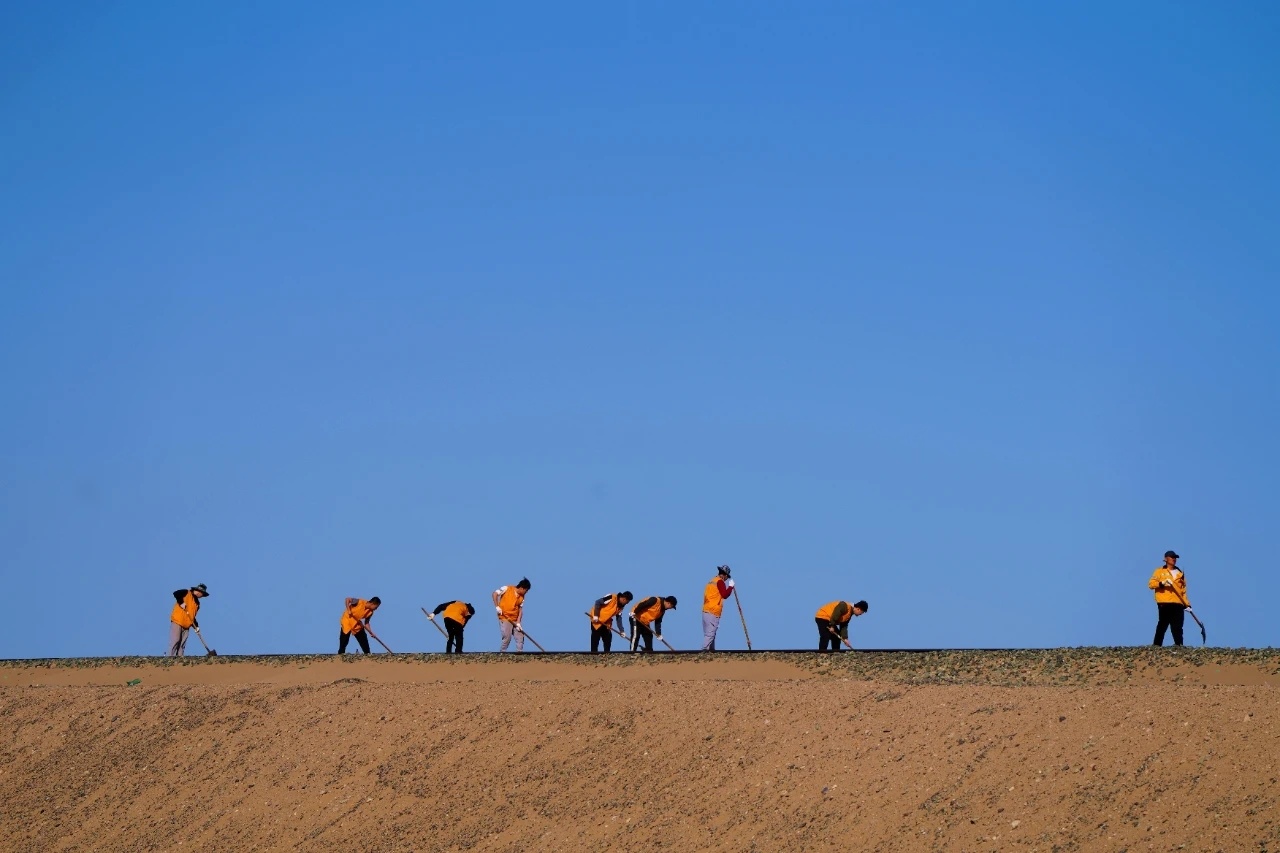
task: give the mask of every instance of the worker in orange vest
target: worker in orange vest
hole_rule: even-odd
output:
[[[370,624],[373,613],[377,610],[381,602],[379,597],[375,596],[367,600],[346,597],[344,613],[341,618],[341,627],[338,654],[344,654],[352,636],[355,637],[363,653],[370,654],[370,647],[367,633],[364,629]]]
[[[829,644],[831,651],[840,651],[841,640],[847,641],[849,624],[852,618],[863,615],[868,609],[868,604],[864,599],[852,604],[845,601],[833,601],[819,608],[815,615],[819,636],[818,652],[827,652]]]
[[[447,634],[446,653],[463,653],[463,630],[466,624],[475,613],[475,609],[471,604],[460,601],[451,601],[439,605],[428,617],[434,620],[436,616],[443,614],[443,620]]]
[[[662,640],[662,621],[667,609],[676,609],[678,599],[674,596],[660,597],[654,596],[640,600],[633,608],[630,615],[631,637],[631,651],[636,652],[642,639],[645,647],[643,651],[653,653],[653,639]]]
[[[523,651],[524,640],[525,636],[522,629],[523,603],[532,583],[526,578],[522,578],[515,586],[502,586],[493,592],[492,598],[500,625],[501,637],[500,651],[505,652],[514,636],[517,651]]]
[[[174,591],[175,604],[171,612],[171,623],[170,638],[167,656],[184,656],[189,630],[193,627],[198,628],[197,614],[200,607],[200,600],[208,595],[206,585],[202,583],[189,588]]]
[[[1183,627],[1186,609],[1189,605],[1186,577],[1176,564],[1179,557],[1173,550],[1165,551],[1164,563],[1154,571],[1149,581],[1149,588],[1153,590],[1158,609],[1158,620],[1153,642],[1154,646],[1162,646],[1167,628],[1171,629],[1174,645],[1179,646],[1183,645]]]
[[[722,565],[717,568],[717,576],[711,579],[705,587],[702,617],[704,640],[702,651],[715,651],[715,639],[723,608],[723,603],[733,592],[736,583],[730,578],[731,572],[729,565]]]
[[[613,633],[610,622],[616,620],[617,629],[621,634],[623,626],[623,608],[634,599],[630,590],[604,596],[595,602],[590,612],[591,628],[590,651],[594,654],[599,652],[599,647],[603,643],[605,653],[610,653]]]

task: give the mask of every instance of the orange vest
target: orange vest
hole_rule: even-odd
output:
[[[665,612],[665,605],[663,599],[654,596],[654,603],[645,609],[641,610],[641,607],[647,599],[643,600],[632,609],[631,615],[639,622],[647,626],[651,624]]]
[[[595,624],[604,625],[608,624],[618,613],[621,608],[618,602],[618,594],[613,594],[605,597],[604,602],[600,607],[598,615],[593,612],[592,619]]]
[[[199,600],[192,592],[188,591],[182,603],[176,603],[171,614],[171,621],[184,628],[190,628],[195,622],[199,607]]]
[[[345,611],[341,620],[342,631],[348,634],[362,630],[361,621],[370,618],[373,614],[376,608],[366,600],[360,599],[353,607]]]
[[[722,614],[724,598],[720,595],[719,586],[720,576],[715,577],[707,585],[704,592],[704,599],[703,612],[709,613],[719,617]]]
[[[520,621],[524,594],[517,586],[508,586],[500,596],[498,604],[502,611],[499,617],[501,621],[516,623]]]
[[[465,626],[470,617],[468,614],[466,603],[459,601],[454,601],[444,609],[443,614],[444,618],[451,619]]]
[[[824,621],[831,621],[837,606],[843,603],[846,608],[842,618],[838,621],[842,624],[848,623],[853,618],[853,606],[845,602],[837,601],[833,601],[819,608],[816,612],[815,617]]]

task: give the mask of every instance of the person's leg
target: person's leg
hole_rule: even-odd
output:
[[[444,620],[447,634],[446,653],[461,653],[463,640],[463,628],[462,624],[452,619],[446,617]]]
[[[702,615],[703,631],[704,639],[702,647],[702,651],[711,651],[715,650],[715,638],[718,627],[719,617],[713,614],[704,612]]]
[[[354,635],[363,653],[367,655],[371,653],[367,632],[360,630],[355,633]]]
[[[464,631],[465,627],[463,624],[459,623],[456,630],[455,653],[459,654],[463,653],[463,649]]]
[[[603,645],[603,649],[605,653],[610,653],[611,649],[613,633],[609,623],[601,625],[601,638]]]
[[[189,638],[190,628],[180,628],[177,653],[178,656],[185,656],[185,647]]]
[[[168,647],[166,652],[166,656],[178,656],[181,647],[180,643],[181,637],[181,628],[177,623],[171,622]]]
[[[817,626],[819,640],[818,641],[818,652],[826,652],[834,638],[831,635],[828,621],[819,618],[815,618],[815,622]]]
[[[629,623],[631,631],[630,650],[634,654],[637,650],[640,637],[641,624],[634,617],[630,617]]]
[[[514,631],[514,623],[504,620],[499,621],[501,636],[500,652],[506,652],[511,641]]]
[[[523,631],[514,630],[514,624],[512,628],[516,646],[516,652],[523,652],[525,637]]]
[[[338,654],[345,654],[350,638],[350,634],[340,630],[340,636],[339,641]]]
[[[1170,624],[1169,617],[1171,615],[1167,604],[1158,604],[1158,620],[1153,641],[1153,645],[1162,647],[1165,634]]]
[[[1183,646],[1183,630],[1185,618],[1185,609],[1180,603],[1173,606],[1170,615],[1170,624],[1174,645],[1179,646]]]
[[[643,626],[643,637],[646,653],[653,653],[654,649],[654,640],[655,632],[653,631],[651,626]]]
[[[600,636],[598,627],[592,625],[590,636],[590,653],[597,654],[599,651]]]

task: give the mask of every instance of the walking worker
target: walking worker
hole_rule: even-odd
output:
[[[341,627],[338,654],[345,654],[350,638],[354,636],[364,654],[370,654],[368,634],[365,628],[369,626],[373,614],[381,604],[380,598],[375,596],[369,599],[346,598],[344,612],[341,618]]]
[[[1148,584],[1153,591],[1158,610],[1158,619],[1153,642],[1154,646],[1162,646],[1167,628],[1171,629],[1174,645],[1183,646],[1183,628],[1186,610],[1190,605],[1187,595],[1187,585],[1185,574],[1175,565],[1180,556],[1170,549],[1164,553],[1164,563],[1153,572]]]
[[[645,652],[653,653],[653,642],[655,638],[662,641],[662,619],[667,609],[676,610],[677,602],[675,595],[660,598],[655,596],[641,600],[633,607],[629,618],[631,629],[631,651],[636,652],[641,639],[645,640]]]
[[[833,601],[819,608],[815,615],[819,638],[818,652],[833,651],[840,651],[841,641],[848,642],[848,626],[852,618],[866,614],[869,605],[864,599],[853,604],[843,601]]]
[[[198,628],[197,614],[200,607],[200,599],[208,596],[206,585],[202,583],[189,588],[174,591],[175,604],[171,612],[171,626],[168,651],[165,656],[184,656],[189,632],[192,627]]]
[[[716,637],[724,602],[733,592],[736,583],[730,578],[731,572],[729,565],[722,565],[717,568],[717,576],[711,579],[705,587],[702,619],[704,639],[701,651],[714,651]]]
[[[499,587],[492,595],[501,631],[501,643],[500,650],[505,653],[514,635],[516,642],[516,650],[522,653],[525,638],[522,627],[523,600],[532,586],[528,578],[522,578],[516,585]]]
[[[623,627],[623,608],[634,599],[630,590],[604,596],[597,600],[589,613],[592,627],[590,645],[591,653],[597,653],[602,642],[606,653],[610,653],[613,633],[610,622],[616,619],[617,629],[621,634]]]
[[[459,601],[452,601],[438,605],[428,618],[433,619],[443,613],[443,620],[447,634],[446,653],[463,653],[463,630],[466,624],[475,613],[475,609],[471,604]]]

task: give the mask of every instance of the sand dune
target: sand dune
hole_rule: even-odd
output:
[[[53,851],[424,850],[1137,850],[1280,851],[1277,756],[1280,752],[1280,653],[1208,650],[1084,649],[1002,653],[614,656],[402,656],[12,661],[0,663],[0,711],[6,723],[0,753],[4,849]]]

